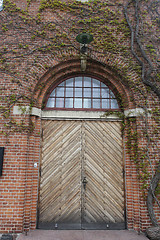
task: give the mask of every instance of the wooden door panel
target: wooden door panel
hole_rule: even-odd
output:
[[[120,229],[124,228],[124,206],[122,164],[122,142],[119,122],[87,121],[58,121],[44,120],[43,125],[42,158],[40,192],[39,221],[39,228],[54,229],[56,225],[60,229],[102,229],[111,228]],[[86,189],[82,182],[85,176],[87,180]]]
[[[40,194],[40,198],[39,227],[42,228],[54,229],[57,223],[58,227],[63,223],[67,225],[68,223],[75,224],[81,224],[81,191],[80,187],[81,183],[81,161],[80,163],[81,155],[81,127],[79,123],[74,121],[51,121],[47,120],[43,122],[43,134],[42,157],[41,175]]]
[[[112,122],[112,123],[96,121],[89,121],[84,123],[85,140],[84,149],[84,168],[85,174],[87,181],[86,189],[84,192],[84,212],[83,210],[84,217],[83,217],[85,224],[89,226],[89,223],[94,226],[96,225],[94,224],[105,223],[108,227],[110,222],[115,223],[124,223],[124,204],[123,181],[123,176],[122,153],[122,142],[120,128],[120,124]]]

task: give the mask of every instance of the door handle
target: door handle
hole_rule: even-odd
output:
[[[84,177],[82,182],[83,184],[84,189],[86,189],[86,185],[88,181],[87,181],[86,177]]]

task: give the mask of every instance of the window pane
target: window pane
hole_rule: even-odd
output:
[[[56,101],[56,107],[59,108],[64,108],[64,98],[57,98]]]
[[[65,98],[65,108],[73,108],[73,98]]]
[[[93,108],[100,108],[100,99],[93,99]]]
[[[92,79],[93,88],[94,87],[100,87],[100,81],[96,80],[97,79]]]
[[[107,88],[107,87],[102,81],[101,83],[101,87],[103,88]]]
[[[76,77],[75,80],[75,87],[82,87],[82,77]]]
[[[59,97],[64,97],[64,88],[62,87],[57,87],[56,92],[56,96]]]
[[[55,95],[55,88],[50,95],[52,97],[56,96]]]
[[[91,99],[83,99],[83,108],[91,108]]]
[[[100,88],[93,88],[93,97],[96,98],[100,98]]]
[[[102,88],[101,91],[101,97],[104,98],[109,98],[109,89],[107,88]]]
[[[91,88],[84,88],[84,97],[91,97]]]
[[[117,102],[117,100],[115,99],[111,99],[111,107],[112,109],[116,109],[119,108]]]
[[[73,88],[66,88],[66,95],[65,93],[66,97],[73,97]]]
[[[66,80],[66,87],[69,86],[71,86],[72,88],[73,84],[73,78]]]
[[[55,98],[49,98],[47,102],[46,108],[47,106],[49,108],[50,107],[54,108],[55,106]]]
[[[89,77],[84,77],[84,87],[91,87],[91,78]]]
[[[62,82],[52,91],[46,105],[47,108],[64,108],[69,109],[73,108],[77,109],[81,108],[88,109],[119,109],[119,107],[117,101],[113,92],[102,82],[96,79],[86,76],[76,76],[78,77],[73,77]]]
[[[75,88],[75,97],[82,97],[82,88]]]
[[[111,90],[110,93],[110,98],[115,98],[115,96]]]
[[[82,99],[78,98],[75,98],[74,101],[74,108],[82,108]]]
[[[59,87],[60,86],[64,86],[65,81],[63,82],[62,83],[57,86]]]
[[[111,100],[107,99],[102,99],[102,107],[103,109],[107,109],[108,108],[109,109],[110,108],[109,101]]]

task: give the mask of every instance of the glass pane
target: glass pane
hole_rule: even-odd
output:
[[[65,98],[65,108],[73,108],[73,98]]]
[[[105,109],[109,109],[110,107],[109,103],[109,99],[102,99],[102,108]]]
[[[100,81],[96,80],[97,79],[92,79],[93,88],[94,87],[100,87]]]
[[[119,107],[116,99],[111,99],[111,109],[118,109]]]
[[[64,87],[57,87],[56,92],[56,97],[64,97]]]
[[[56,96],[55,95],[55,88],[50,95],[52,97]]]
[[[115,98],[115,96],[111,90],[110,91],[110,98]]]
[[[96,98],[100,98],[100,88],[93,88],[93,97]]]
[[[56,107],[59,108],[64,108],[64,98],[56,98]]]
[[[91,97],[91,88],[84,88],[84,97]]]
[[[82,97],[82,88],[75,88],[75,97]]]
[[[57,86],[59,87],[60,86],[64,86],[64,82],[65,84],[64,80],[62,83]]]
[[[102,88],[101,91],[101,98],[109,98],[109,89],[107,88]]]
[[[102,82],[101,81],[101,86],[102,88],[106,88],[107,86]]]
[[[100,108],[100,99],[93,99],[93,108]]]
[[[67,80],[66,81],[66,87],[69,86],[73,87],[73,85],[74,79],[72,78]]]
[[[91,78],[89,77],[84,77],[84,87],[91,87]]]
[[[82,87],[82,77],[76,77],[75,80],[75,87]]]
[[[86,109],[91,107],[95,109],[118,109],[119,107],[117,101],[113,92],[102,82],[96,79],[90,78],[92,77],[87,77],[80,76],[78,77],[67,79],[67,80],[60,83],[51,93],[46,105],[47,108],[74,108],[82,108],[82,107]],[[82,106],[82,102],[83,100],[83,104]],[[65,105],[64,103],[65,100]]]
[[[54,108],[55,106],[55,98],[49,98],[47,102],[46,108],[47,106],[49,108],[50,107]]]
[[[82,99],[78,98],[75,98],[74,101],[74,108],[82,108]]]
[[[66,88],[66,92],[65,96],[68,97],[73,97],[73,88],[72,87],[70,88]]]
[[[91,99],[83,99],[83,108],[91,108]]]

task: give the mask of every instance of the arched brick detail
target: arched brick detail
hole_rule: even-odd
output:
[[[126,143],[127,137],[126,133],[124,133],[124,141],[123,145],[124,147],[125,169],[125,190],[126,196],[127,218],[127,229],[133,229],[139,231],[145,229],[145,222],[141,218],[144,212],[141,208],[145,204],[141,200],[139,193],[140,188],[139,183],[137,177],[136,167],[134,163],[130,159],[127,149]],[[119,95],[120,95],[123,102],[124,110],[136,108],[136,103],[137,101],[136,96],[136,92],[130,86],[129,81],[119,73],[115,69],[113,65],[112,67],[110,62],[105,64],[92,60],[87,60],[87,69],[85,73],[96,77],[101,79],[109,86]],[[80,63],[80,59],[72,59],[58,64],[51,68],[41,77],[36,86],[34,90],[34,97],[37,101],[36,107],[43,110],[43,105],[47,95],[49,94],[52,87],[60,82],[64,79],[73,75],[80,74],[82,73]],[[36,192],[38,189],[38,169],[35,169],[34,178],[35,180],[31,187],[28,183],[30,178],[29,173],[26,176],[26,186],[28,186],[26,191],[24,209],[23,227],[23,231],[27,231],[30,229],[35,229],[36,225],[37,213],[36,211],[37,207],[37,199]],[[36,148],[38,153],[40,145],[41,139],[40,135],[36,134],[34,139],[31,135],[29,139],[29,144],[31,151],[35,153]],[[33,119],[38,132],[41,132],[41,118],[34,116]],[[138,76],[134,72],[128,71],[128,76],[133,78],[134,81],[138,80]],[[33,166],[33,162],[31,158],[29,158],[28,165],[32,170]],[[39,160],[39,154],[36,154],[36,159],[34,155],[34,162]],[[145,219],[149,220],[145,212]],[[35,146],[35,138],[37,142],[37,146]],[[32,201],[32,209],[27,206],[31,206]],[[34,198],[31,196],[36,196]]]
[[[124,77],[114,70],[110,63],[103,64],[99,62],[92,60],[87,60],[87,68],[85,73],[96,77],[102,79],[107,85],[112,87],[117,94],[120,95],[124,105],[124,110],[136,108],[136,101],[134,101],[134,93],[136,99],[136,95],[130,87],[129,83]],[[61,63],[48,70],[41,78],[37,84],[34,90],[35,93],[33,98],[37,99],[37,107],[43,109],[43,105],[45,101],[46,97],[50,92],[53,86],[57,84],[64,79],[73,75],[82,73],[80,63],[80,59],[73,59]],[[139,184],[137,180],[136,170],[134,165],[131,161],[127,153],[127,149],[124,149],[125,163],[125,172],[126,170],[125,180],[126,184],[125,189],[126,194],[127,216],[127,228],[131,229],[140,230],[140,211]],[[137,77],[138,80],[138,76],[133,72],[128,71],[128,75],[133,77],[134,81]],[[126,134],[124,134],[124,145],[127,138]],[[134,185],[134,191],[132,190]]]
[[[121,76],[114,70],[112,68],[109,64],[104,64],[104,65],[96,61],[92,60],[88,60],[87,63],[87,68],[85,73],[101,79],[107,84],[105,85],[111,86],[111,87],[115,93],[120,96],[122,100],[124,105],[124,109],[128,109],[135,108],[135,103],[133,97],[132,91],[129,87],[129,85],[126,80],[124,80],[122,76]],[[80,63],[80,59],[72,59],[74,60],[69,60],[61,63],[48,70],[41,78],[37,84],[34,91],[35,92],[34,96],[36,100],[37,98],[37,103],[39,108],[43,108],[43,104],[45,101],[46,95],[49,94],[50,90],[53,86],[57,84],[65,78],[69,77],[75,74],[80,74],[82,73]]]

